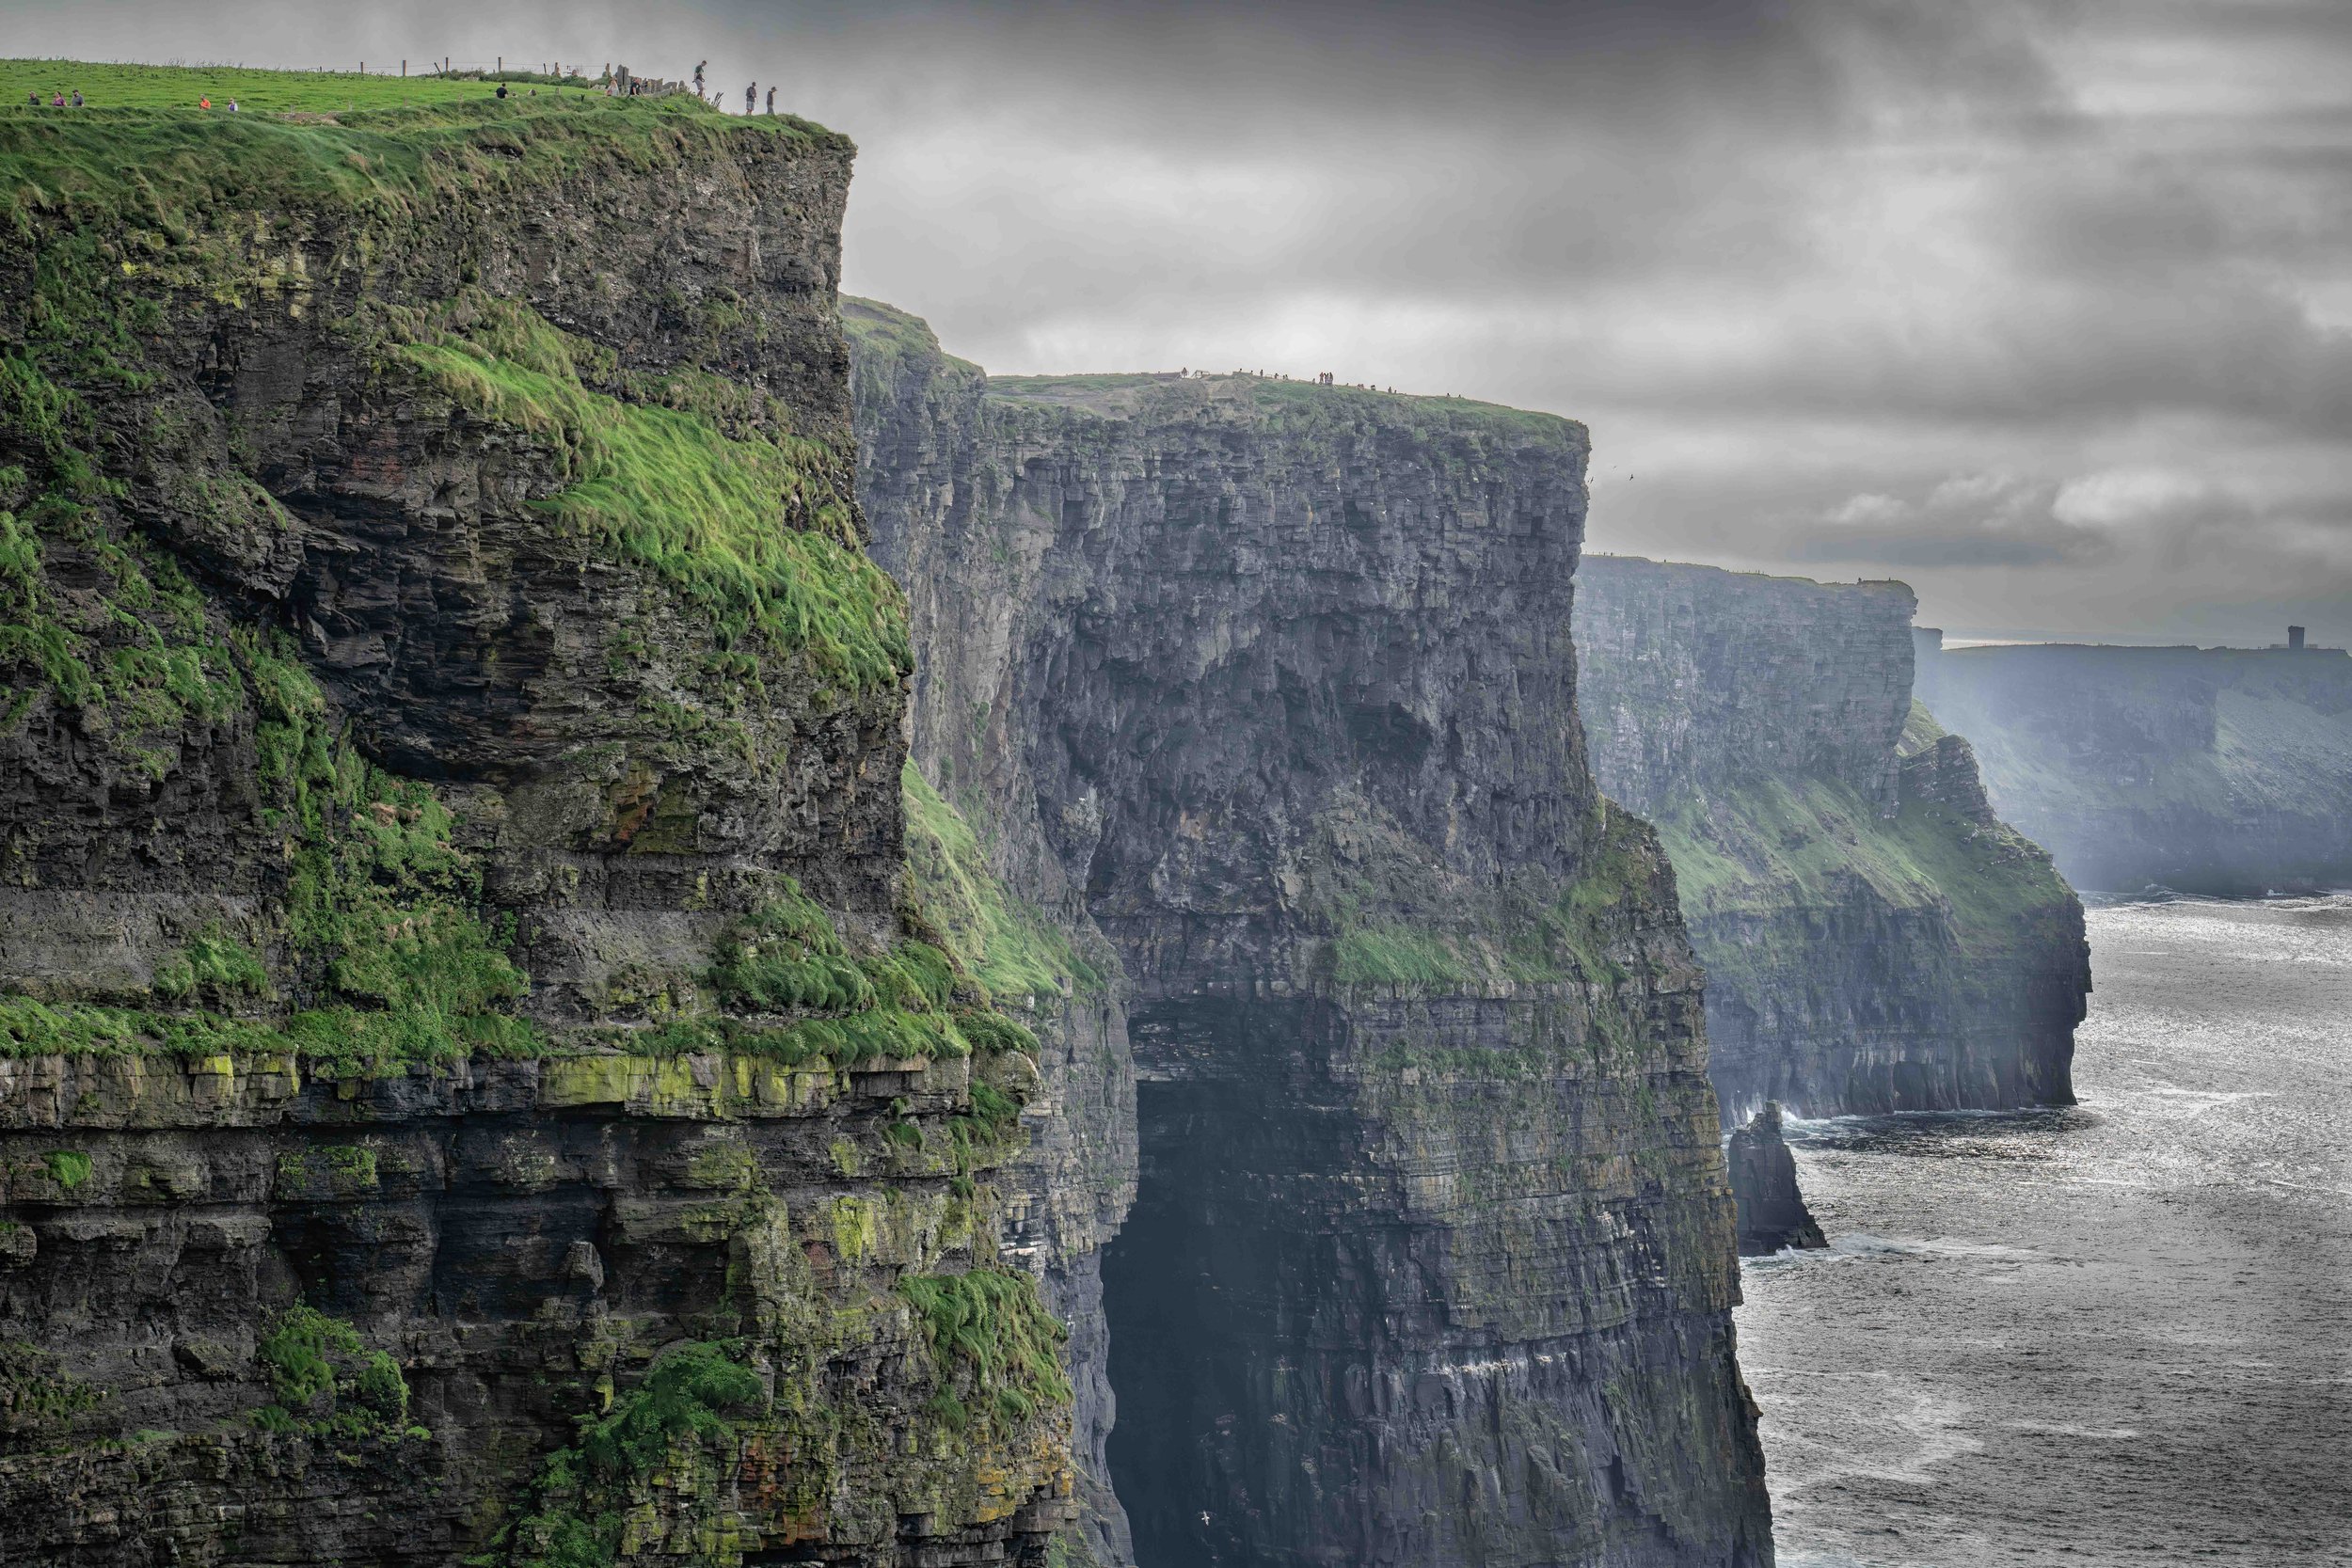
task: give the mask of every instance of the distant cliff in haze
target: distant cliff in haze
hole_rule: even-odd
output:
[[[1596,776],[1612,798],[1656,821],[1676,869],[1679,901],[1706,974],[1711,1072],[1726,1113],[1737,1117],[1775,1097],[1805,1115],[2069,1102],[2073,1036],[2090,983],[2080,906],[2044,854],[1988,808],[1967,740],[1943,734],[1913,703],[1912,591],[1899,582],[1831,584],[1627,558],[1588,557],[1579,574],[1575,639],[1581,662],[1580,703]]]
[[[2352,885],[2352,657],[2337,649],[2256,650],[2047,644],[1943,649],[1938,632],[1921,631],[1920,693],[1941,721],[1976,740],[1990,795],[2000,813],[2045,847],[2076,887],[2133,894],[2153,885],[2224,896]]]

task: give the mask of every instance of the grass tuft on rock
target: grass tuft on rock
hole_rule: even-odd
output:
[[[941,1385],[933,1408],[952,1429],[960,1430],[975,1417],[1009,1424],[1027,1420],[1048,1406],[1068,1404],[1074,1395],[1057,1353],[1068,1330],[1046,1311],[1029,1275],[990,1268],[976,1268],[960,1275],[913,1275],[900,1279],[896,1289],[914,1309],[925,1332]]]
[[[1100,991],[1106,982],[1105,971],[1078,953],[1061,929],[1042,911],[1011,894],[991,869],[985,848],[968,822],[929,782],[910,759],[902,773],[907,858],[918,902],[957,957],[994,997],[1058,996],[1067,988],[1089,993]]]
[[[784,653],[805,650],[825,676],[860,690],[895,686],[913,667],[902,594],[865,555],[834,454],[820,444],[780,434],[726,435],[707,413],[628,401],[591,387],[582,375],[612,373],[594,346],[562,334],[520,306],[476,294],[397,353],[468,412],[540,436],[554,446],[568,484],[539,503],[563,528],[596,540],[653,572],[707,615],[726,645],[755,634]]]

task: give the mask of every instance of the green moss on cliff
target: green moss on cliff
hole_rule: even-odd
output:
[[[1926,750],[1947,735],[1946,731],[1924,704],[1915,697],[1911,703],[1897,748],[1899,755],[1907,757]]]
[[[1042,911],[1012,895],[990,868],[986,849],[965,818],[941,796],[910,760],[902,772],[908,862],[918,902],[962,964],[996,997],[1055,996],[1068,986],[1084,992],[1099,991],[1105,983],[1105,973],[1078,953],[1066,935]]]
[[[210,618],[203,597],[176,561],[143,539],[110,537],[87,505],[55,491],[16,513],[0,511],[0,676],[8,683],[0,699],[0,728],[14,728],[44,689],[83,715],[82,730],[125,770],[159,780],[177,760],[182,728],[223,720],[242,708],[243,695],[227,643]],[[50,580],[52,556],[70,562],[76,590],[64,593]],[[27,484],[24,469],[0,469],[0,499]]]
[[[657,1050],[728,1049],[799,1064],[821,1057],[843,1069],[881,1058],[947,1058],[1036,1045],[1026,1030],[971,1000],[955,958],[926,942],[905,939],[874,957],[853,957],[821,907],[787,878],[757,910],[731,921],[719,939],[709,982],[724,1006],[739,1012],[758,1015],[815,1013],[782,1024],[707,1017],[680,1021],[653,1036]]]
[[[1839,907],[1860,887],[1896,910],[1948,910],[1964,952],[1985,955],[2041,939],[2042,923],[2070,911],[2074,897],[2044,857],[2008,827],[1964,819],[1938,803],[1911,800],[1890,819],[1841,783],[1801,777],[1756,781],[1697,801],[1677,800],[1659,816],[1658,827],[1675,868],[1680,898],[1694,926],[1719,916],[1740,914],[1784,919],[1790,909]],[[1710,955],[1710,965],[1779,962],[1784,956],[1725,951]]]
[[[405,1428],[410,1394],[398,1363],[385,1352],[368,1350],[353,1323],[299,1304],[281,1314],[259,1341],[258,1355],[269,1381],[274,1402],[254,1412],[254,1423],[267,1431],[342,1436],[423,1435],[421,1429]]]
[[[1009,1424],[1026,1421],[1045,1406],[1069,1403],[1074,1396],[1057,1352],[1067,1332],[1044,1308],[1030,1275],[993,1269],[976,1269],[958,1275],[906,1276],[897,1289],[915,1311],[925,1330],[941,1384],[933,1406],[951,1430],[961,1431],[976,1418]]]
[[[215,924],[157,968],[152,987],[158,995],[175,1001],[196,996],[217,1000],[241,995],[262,998],[270,990],[268,971],[259,957],[242,942]]]
[[[913,668],[901,593],[860,548],[843,466],[827,448],[780,433],[728,437],[706,414],[627,401],[592,388],[583,375],[612,377],[609,355],[553,328],[522,307],[474,293],[396,352],[476,416],[531,432],[554,444],[569,484],[540,504],[564,526],[598,537],[623,556],[651,569],[710,616],[723,644],[755,633],[784,651],[805,649],[828,676],[858,688],[892,687]],[[715,405],[715,394],[697,384],[675,395]]]
[[[1342,988],[1450,991],[1594,981],[1613,984],[1622,974],[1608,953],[1603,922],[1613,913],[1637,847],[1638,825],[1616,814],[1590,857],[1565,883],[1522,876],[1482,886],[1445,871],[1423,847],[1374,811],[1330,813],[1319,826],[1310,862],[1309,900],[1332,933],[1311,978]]]
[[[673,1463],[684,1449],[724,1462],[736,1437],[735,1418],[764,1402],[766,1390],[758,1375],[740,1363],[740,1344],[705,1340],[675,1345],[657,1358],[639,1386],[617,1394],[603,1414],[580,1418],[576,1441],[547,1459],[538,1482],[536,1509],[512,1529],[509,1554],[476,1560],[512,1562],[518,1568],[604,1568],[620,1560],[624,1539],[624,1513],[658,1469]]]
[[[528,984],[507,953],[513,932],[482,913],[480,869],[454,843],[455,819],[430,787],[374,768],[336,729],[323,694],[283,639],[241,631],[221,644],[237,706],[252,707],[263,817],[281,832],[289,868],[283,929],[295,964],[285,987],[273,986],[266,966],[240,941],[213,927],[158,967],[153,985],[159,1001],[222,1003],[288,990],[308,1006],[266,1020],[167,1008],[135,1008],[0,996],[0,1054],[298,1053],[328,1071],[375,1070],[393,1064],[540,1053],[545,1037],[511,1010]]]

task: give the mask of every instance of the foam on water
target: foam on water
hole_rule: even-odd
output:
[[[2352,1560],[2352,896],[2236,903],[2178,898],[2095,907],[2090,917],[2097,992],[2077,1046],[2079,1108],[1790,1121],[1788,1131],[1807,1196],[1833,1246],[1749,1260],[1740,1318],[1743,1362],[1761,1406],[1783,1564],[1797,1568],[1954,1568],[2036,1563],[2312,1568]]]

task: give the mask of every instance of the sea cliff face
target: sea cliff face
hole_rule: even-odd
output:
[[[908,642],[902,595],[864,555],[834,284],[850,147],[800,120],[726,121],[694,104],[549,100],[307,118],[137,111],[0,122],[0,1560],[64,1564],[1038,1561],[1072,1508],[1071,1390],[1031,1236],[1064,1208],[1066,1153],[1022,1017],[1071,1007],[1077,955],[1015,921],[952,811],[902,798]]]
[[[1104,1255],[1110,1380],[1119,1400],[1106,1456],[1141,1560],[1236,1563],[1765,1563],[1771,1551],[1753,1414],[1732,1358],[1733,1243],[1696,979],[1655,835],[1597,799],[1582,756],[1567,617],[1583,517],[1583,431],[1545,416],[1248,378],[998,380],[944,356],[919,321],[851,302],[862,487],[879,555],[910,589],[916,652],[914,753],[926,777],[981,830],[994,872],[1065,929],[1099,931],[1113,951],[1140,1136],[1135,1206]],[[1101,1117],[1085,1146],[1100,1200],[1071,1222],[1102,1232],[1125,1198],[1124,1054],[1115,1028],[1059,1069]]]
[[[1740,1119],[1773,1099],[1804,1115],[2071,1102],[2072,1039],[2090,984],[2080,905],[2039,847],[1993,816],[1965,740],[1943,734],[1912,702],[1912,594],[1899,582],[1835,585],[1624,558],[1591,557],[1581,570],[1576,635],[1583,671],[1581,708],[1597,779],[1612,799],[1658,821],[1706,980],[1712,1075],[1727,1117]]]
[[[2342,649],[2259,650],[2042,645],[1943,649],[1940,633],[1922,629],[1919,692],[1940,720],[1975,739],[1991,798],[2002,815],[2048,848],[2075,886],[2135,895],[2153,886],[2224,896],[2352,886],[2352,660]]]

